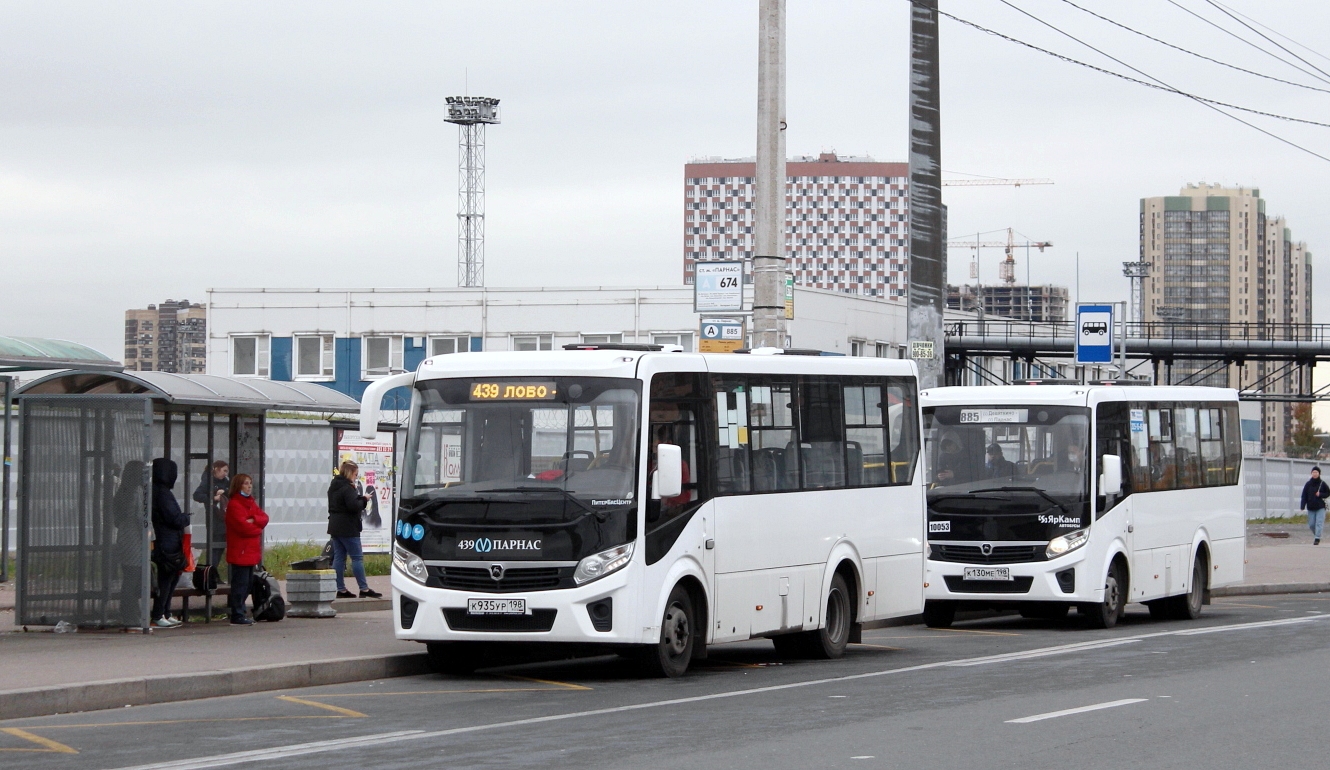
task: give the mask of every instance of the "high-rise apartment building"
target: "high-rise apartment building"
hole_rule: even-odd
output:
[[[1185,185],[1178,196],[1142,198],[1140,220],[1140,259],[1150,265],[1143,286],[1143,319],[1148,322],[1299,324],[1311,323],[1311,254],[1304,243],[1295,242],[1283,217],[1268,216],[1259,189],[1202,184]],[[1198,367],[1175,367],[1175,378],[1188,377],[1188,383],[1245,389],[1273,372],[1274,364],[1257,362],[1202,376]],[[1263,445],[1266,452],[1281,452],[1293,426],[1289,404],[1265,404]],[[1294,393],[1294,383],[1277,382],[1264,389],[1272,393]]]
[[[904,301],[908,284],[909,213],[908,208],[908,164],[824,153],[816,157],[800,157],[786,162],[786,255],[796,285]],[[749,261],[747,276],[750,281],[753,252],[755,158],[737,159],[707,158],[685,164],[683,282],[693,284],[696,262],[724,260]]]
[[[1068,320],[1069,292],[1066,287],[1047,285],[1002,284],[978,287],[973,285],[949,285],[947,287],[947,309],[952,310],[975,311],[982,308],[984,314],[1023,321],[1044,322],[1059,322]]]
[[[185,300],[168,300],[158,305],[149,305],[147,309],[132,309],[125,312],[125,370],[130,371],[159,371],[177,373],[204,373],[206,369],[206,310],[203,305]]]

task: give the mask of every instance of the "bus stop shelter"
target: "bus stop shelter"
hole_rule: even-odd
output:
[[[149,621],[152,460],[160,457],[175,460],[178,471],[173,493],[192,520],[193,547],[200,551],[199,562],[217,564],[224,548],[220,505],[213,504],[211,477],[214,461],[226,461],[231,474],[245,473],[253,477],[256,499],[263,505],[265,420],[269,413],[297,414],[324,419],[360,411],[358,401],[319,384],[156,372],[102,372],[74,370],[49,375],[25,385],[16,393],[19,410],[16,624],[50,626],[62,620],[81,626],[147,628]]]
[[[12,401],[16,374],[29,372],[65,369],[81,369],[87,371],[122,371],[122,364],[91,348],[69,341],[41,338],[0,336],[0,387],[3,391],[4,422],[0,429],[3,433],[3,449],[0,454],[5,462],[0,470],[0,582],[9,581],[8,565],[10,516],[10,480],[12,440]]]

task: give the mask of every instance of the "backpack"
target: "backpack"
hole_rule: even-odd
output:
[[[280,592],[280,586],[277,580],[268,573],[260,564],[255,568],[251,581],[251,596],[253,604],[253,617],[255,621],[277,622],[284,618],[286,610],[286,603]]]

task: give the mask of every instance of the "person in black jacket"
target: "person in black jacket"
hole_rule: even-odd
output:
[[[229,500],[230,476],[228,463],[224,460],[217,460],[204,469],[200,482],[193,492],[191,497],[194,501],[203,505],[208,514],[207,520],[212,543],[209,549],[209,564],[218,565],[222,563],[226,540],[225,513]]]
[[[1326,514],[1326,498],[1330,496],[1330,485],[1321,479],[1319,467],[1313,467],[1311,471],[1311,477],[1304,486],[1301,495],[1300,508],[1307,511],[1308,524],[1314,538],[1314,545],[1320,545]]]
[[[341,464],[339,473],[334,477],[328,490],[329,522],[327,531],[332,539],[333,549],[333,559],[332,566],[335,573],[337,586],[337,598],[357,598],[345,588],[344,574],[347,557],[351,558],[353,574],[357,580],[360,598],[380,598],[382,594],[370,589],[365,575],[360,535],[362,528],[362,515],[367,505],[367,497],[358,493],[355,484],[358,473],[358,464],[346,460]]]
[[[186,560],[183,550],[183,534],[190,524],[190,517],[181,510],[172,490],[177,479],[177,466],[174,461],[164,458],[155,458],[152,463],[152,521],[155,539],[152,558],[158,569],[157,596],[152,608],[152,625],[156,628],[174,628],[182,623],[170,617],[171,598]]]

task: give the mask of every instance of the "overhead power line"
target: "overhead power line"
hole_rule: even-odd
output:
[[[1278,61],[1318,80],[1329,83],[1330,81],[1314,72],[1306,69],[1251,41],[1227,28],[1181,4],[1175,0],[1166,0],[1167,2],[1194,17]]]
[[[1313,64],[1278,42],[1255,28],[1220,4],[1212,0],[1204,0],[1210,5],[1236,21],[1243,26],[1279,48],[1303,63],[1311,67],[1322,74],[1330,77],[1329,73]]]
[[[1330,89],[1326,89],[1291,81],[1240,67],[1199,53],[1155,37],[1081,6],[1069,0],[1061,0],[1066,4],[1094,17],[1134,34],[1191,56],[1241,72],[1261,78],[1297,87],[1324,93],[1330,93]]]
[[[1224,8],[1244,18],[1253,23],[1295,45],[1323,60],[1330,61],[1330,56],[1327,56],[1304,44],[1252,18],[1229,6],[1225,5]]]
[[[1183,96],[1197,102],[1280,142],[1325,161],[1330,162],[1330,158],[1220,109],[1221,106],[1297,122],[1305,122],[1300,119],[1290,118],[1231,105],[1184,92],[1170,86],[1159,85],[1141,80],[1066,56],[982,26],[939,9],[937,13],[941,16],[999,38],[1053,57],[1062,61],[1080,66],[1120,79],[1149,88]],[[1308,121],[1304,121],[1318,125],[1327,125]]]

